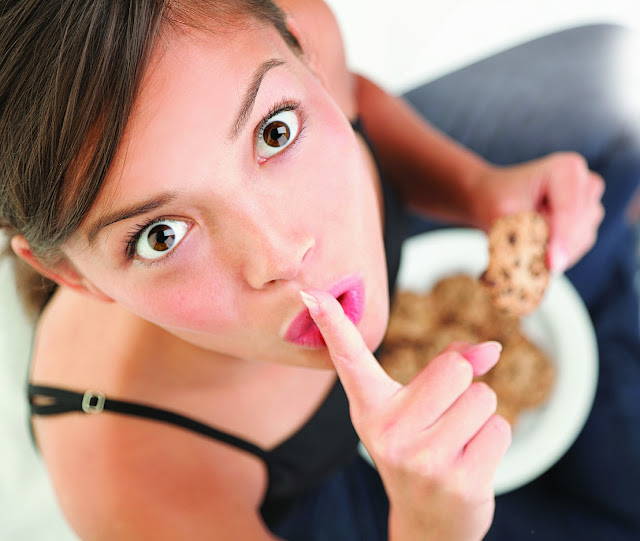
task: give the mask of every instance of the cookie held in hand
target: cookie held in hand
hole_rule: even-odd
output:
[[[522,316],[532,312],[539,304],[549,283],[550,273],[546,263],[546,256],[549,237],[549,228],[543,216],[533,211],[525,211],[499,218],[492,227],[488,235],[489,247],[489,262],[487,270],[482,274],[481,281],[487,288],[496,307],[512,315]]]

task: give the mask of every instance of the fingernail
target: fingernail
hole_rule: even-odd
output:
[[[502,351],[502,344],[497,341],[484,341],[486,342],[479,343],[462,350],[461,354],[465,355],[468,353],[473,353],[481,351],[489,351],[494,348],[498,354]]]
[[[502,345],[496,341],[487,341],[470,347],[460,352],[461,355],[472,365],[476,376],[484,374],[494,366],[499,359],[499,355],[502,350]]]
[[[553,272],[560,273],[565,271],[567,266],[568,260],[568,256],[567,252],[564,248],[556,246],[551,252],[551,256],[550,267]]]
[[[314,316],[318,315],[320,312],[319,304],[316,298],[309,294],[303,291],[299,291],[303,302],[308,309],[311,315]]]

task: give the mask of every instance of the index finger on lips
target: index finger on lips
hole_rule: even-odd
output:
[[[323,337],[337,372],[351,405],[365,405],[384,400],[396,392],[402,386],[390,378],[369,350],[356,326],[345,314],[339,302],[330,294],[321,290],[310,289],[300,292],[302,299]]]

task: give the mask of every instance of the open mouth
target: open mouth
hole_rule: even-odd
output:
[[[328,290],[338,301],[341,305],[347,317],[357,326],[362,317],[364,310],[364,285],[361,278],[357,277],[353,277],[341,281]],[[295,344],[313,348],[320,348],[325,346],[325,342],[317,326],[306,308],[298,314],[289,327],[285,335],[285,339]]]

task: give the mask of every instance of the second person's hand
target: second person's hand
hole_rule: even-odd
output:
[[[603,179],[597,174],[590,170],[586,161],[581,155],[571,152],[558,152],[535,160],[505,167],[488,167],[476,186],[473,213],[475,225],[488,231],[496,218],[523,210],[536,210],[544,215],[551,229],[548,256],[548,267],[555,272],[563,272],[577,262],[595,243],[599,226],[604,216],[604,211],[601,201],[605,187]]]

